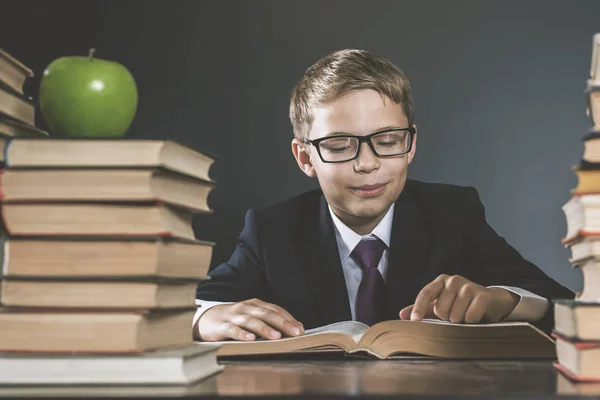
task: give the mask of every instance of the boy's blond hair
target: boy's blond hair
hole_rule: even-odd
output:
[[[331,53],[321,59],[307,69],[304,75],[294,88],[291,94],[289,116],[293,127],[294,135],[298,138],[308,138],[313,118],[312,109],[326,104],[353,90],[371,89],[401,105],[411,127],[414,119],[410,83],[401,70],[388,60],[364,50],[347,49]]]

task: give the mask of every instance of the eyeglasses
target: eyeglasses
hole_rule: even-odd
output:
[[[363,142],[367,143],[374,154],[378,157],[394,157],[409,153],[412,147],[413,137],[416,132],[414,127],[407,128],[398,128],[388,129],[370,134],[365,136],[343,135],[338,135],[325,137],[312,140],[306,139],[302,139],[306,143],[315,146],[320,157],[324,163],[340,163],[356,159],[359,153],[360,146]]]

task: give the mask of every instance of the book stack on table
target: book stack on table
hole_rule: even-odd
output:
[[[600,382],[600,34],[595,34],[593,40],[592,62],[590,78],[587,82],[586,98],[588,115],[594,125],[583,138],[584,144],[584,153],[579,164],[573,168],[578,178],[578,185],[572,192],[572,196],[563,207],[567,223],[567,233],[563,239],[565,246],[570,249],[571,254],[570,261],[573,267],[581,271],[584,278],[584,287],[574,300],[557,300],[554,305],[555,327],[553,335],[556,339],[557,359],[554,366],[565,375],[560,378],[566,383],[565,377],[572,382]]]
[[[193,343],[192,328],[197,283],[207,278],[214,242],[196,240],[192,227],[192,216],[196,213],[209,213],[208,196],[215,184],[208,175],[214,158],[192,148],[167,140],[53,138],[35,128],[32,114],[23,98],[17,101],[20,86],[32,72],[5,52],[0,52],[0,89],[0,144],[2,148],[0,180],[2,270],[0,284],[0,385],[129,384],[191,384],[222,369],[216,362],[217,346]]]

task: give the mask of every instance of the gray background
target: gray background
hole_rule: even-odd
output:
[[[136,78],[140,95],[139,111],[128,135],[133,138],[168,138],[217,154],[220,158],[210,173],[219,184],[209,200],[215,215],[199,215],[194,224],[198,238],[217,241],[212,265],[225,261],[234,248],[246,208],[266,205],[317,186],[315,181],[304,176],[295,164],[290,149],[292,130],[287,117],[289,92],[307,67],[330,51],[345,48],[367,49],[391,60],[405,72],[412,84],[419,135],[417,156],[408,173],[414,179],[476,186],[482,197],[490,224],[518,250],[554,278],[575,291],[581,288],[581,275],[567,263],[568,254],[559,241],[567,230],[562,208],[577,181],[570,167],[578,162],[583,150],[581,138],[591,125],[585,114],[583,91],[589,72],[592,34],[600,31],[600,1],[505,1],[346,1],[104,1],[1,1],[0,45],[34,69],[37,78],[27,83],[28,93],[36,98],[41,72],[52,59],[66,55],[86,55],[89,47],[97,47],[96,57],[115,60],[127,66]],[[38,113],[38,126],[46,127]]]

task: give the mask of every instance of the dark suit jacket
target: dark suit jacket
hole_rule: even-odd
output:
[[[279,305],[288,311],[308,329],[339,321],[351,319],[348,296],[335,236],[334,226],[321,190],[314,190],[261,210],[249,209],[246,215],[245,224],[236,249],[229,261],[218,266],[209,274],[212,279],[199,285],[197,295],[198,299],[218,301],[239,301],[256,298]],[[489,226],[485,218],[484,208],[474,188],[407,180],[406,185],[396,202],[394,214],[386,280],[386,319],[399,319],[398,313],[404,307],[413,303],[421,288],[441,274],[460,275],[483,286],[500,285],[519,287],[549,299],[574,297],[573,293],[550,278],[537,267],[525,259]],[[553,327],[553,307],[551,303],[544,318],[535,324],[547,332]]]

